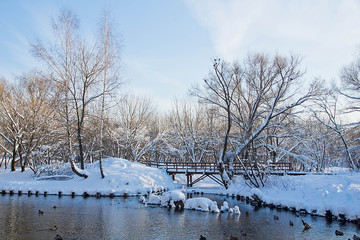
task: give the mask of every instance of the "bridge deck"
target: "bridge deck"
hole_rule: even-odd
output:
[[[184,162],[167,162],[145,161],[140,162],[149,166],[155,167],[166,170],[168,174],[172,175],[175,180],[175,174],[185,174],[187,177],[187,183],[189,187],[207,177],[211,178],[213,180],[222,186],[222,181],[215,176],[220,174],[216,163],[206,163]],[[281,163],[270,163],[263,167],[268,174],[275,175],[284,175],[285,173],[289,175],[303,175],[306,173],[294,172],[290,163],[279,162]],[[244,161],[243,163],[237,162],[233,163],[233,175],[245,175],[246,171],[250,171],[256,167],[253,163],[248,162]],[[192,176],[196,174],[202,175],[193,181]]]

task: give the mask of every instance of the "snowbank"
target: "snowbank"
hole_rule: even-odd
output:
[[[184,209],[194,210],[206,212],[212,212],[216,213],[223,212],[221,213],[227,212],[237,214],[241,214],[240,210],[238,206],[234,206],[234,208],[230,208],[226,200],[221,207],[221,211],[219,210],[217,202],[205,197],[191,198],[186,200],[184,193],[180,190],[173,190],[164,193],[160,196],[155,194],[150,194],[149,198],[147,199],[143,196],[140,197],[139,201],[145,204],[150,205],[160,205],[164,207],[169,207],[167,206],[175,207],[174,203],[181,201],[184,203]]]
[[[0,171],[0,190],[12,191],[39,191],[40,194],[46,191],[49,194],[56,194],[60,191],[65,195],[75,192],[78,196],[86,192],[92,196],[99,192],[103,195],[114,194],[115,196],[128,195],[136,195],[145,194],[153,191],[179,188],[180,186],[174,183],[169,175],[163,170],[146,166],[142,164],[121,159],[115,158],[103,159],[103,167],[106,177],[102,180],[99,168],[99,162],[87,165],[86,170],[89,175],[87,179],[81,178],[75,175],[70,178],[63,178],[66,180],[45,180],[49,178],[39,178],[41,181],[34,177],[31,170],[11,172],[7,170]]]
[[[221,205],[220,211],[223,212],[229,211],[229,207],[227,202],[225,201],[224,200],[222,207]]]
[[[279,205],[296,208],[297,210],[304,209],[308,212],[312,212],[312,210],[317,210],[317,214],[324,215],[326,210],[330,210],[334,215],[345,214],[346,218],[353,219],[360,218],[360,173],[346,173],[348,174],[328,175],[316,175],[294,176],[271,176],[268,181],[265,187],[257,189],[251,189],[246,185],[241,177],[236,178],[236,182],[228,188],[227,193],[232,194],[236,194],[244,196],[251,196],[255,194],[263,201],[269,204]]]
[[[162,194],[161,199],[161,205],[164,206],[168,205],[169,202],[173,203],[179,201],[183,201],[181,202],[185,203],[186,198],[184,193],[180,190],[171,190],[173,191],[169,191]]]
[[[170,203],[172,207],[176,207],[172,205],[174,205],[174,202],[183,201],[181,202],[185,203],[186,198],[184,193],[180,190],[174,190],[165,192],[160,196],[161,195],[150,194],[148,200],[144,197],[143,196],[140,198],[140,202],[151,205],[155,205],[168,206]]]
[[[145,203],[151,205],[160,205],[161,203],[161,197],[157,195],[153,194],[150,194],[148,201],[144,200],[146,201],[142,201]]]
[[[195,198],[187,199],[185,203],[185,209],[197,210],[200,211],[209,212],[209,211],[218,213],[219,211],[216,200],[215,202],[207,198],[201,197],[197,198]]]

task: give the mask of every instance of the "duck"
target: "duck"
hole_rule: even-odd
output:
[[[53,208],[56,209],[58,207],[54,205]]]
[[[206,237],[205,237],[201,235],[200,236],[199,240],[206,240]]]
[[[360,237],[359,237],[355,235],[353,236],[353,240],[360,240]]]
[[[294,226],[294,223],[291,221],[289,221],[289,225],[292,226]]]
[[[335,235],[338,236],[343,236],[344,234],[344,233],[338,230],[335,230]]]
[[[238,238],[232,235],[230,236],[230,240],[238,240]]]
[[[243,236],[247,236],[246,232],[245,232],[241,230],[241,235]]]
[[[40,210],[38,210],[39,215],[40,214],[43,214],[44,212]]]
[[[311,227],[308,223],[304,222],[301,218],[301,220],[304,226],[304,230],[307,230],[311,228]]]
[[[53,231],[57,230],[57,228],[55,224],[51,229]]]
[[[279,217],[275,215],[274,216],[274,220],[279,220]]]
[[[54,239],[55,240],[63,240],[63,238],[58,234],[57,234]]]

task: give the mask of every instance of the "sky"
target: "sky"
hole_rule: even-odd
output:
[[[71,9],[79,18],[81,31],[84,38],[94,37],[101,14],[105,10],[110,11],[116,26],[115,30],[121,38],[122,48],[121,58],[122,76],[126,84],[127,91],[152,98],[160,110],[170,109],[175,98],[184,98],[193,84],[200,84],[212,68],[212,59],[217,57],[230,61],[242,61],[249,52],[263,52],[271,55],[278,54],[287,55],[291,53],[300,55],[303,59],[301,67],[306,71],[304,82],[309,82],[316,77],[324,78],[328,83],[338,81],[340,69],[354,60],[360,54],[360,0],[275,0],[271,1],[261,0],[130,0],[107,0],[103,1],[83,0],[13,0],[11,1],[0,1],[0,77],[12,80],[36,67],[41,68],[38,60],[31,56],[29,43],[38,40],[49,43],[53,37],[51,26],[51,18],[56,17],[63,8]]]

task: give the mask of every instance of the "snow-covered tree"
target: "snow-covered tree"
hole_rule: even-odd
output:
[[[62,10],[57,18],[52,19],[52,23],[55,39],[54,43],[50,46],[46,46],[39,41],[31,44],[31,48],[33,55],[42,61],[49,70],[49,74],[56,85],[57,97],[59,103],[56,110],[59,112],[59,116],[58,120],[61,126],[63,132],[60,135],[65,143],[63,147],[66,147],[66,160],[73,163],[74,147],[74,137],[76,133],[74,124],[76,120],[74,110],[75,103],[71,98],[71,84],[76,82],[78,68],[76,63],[80,56],[78,56],[77,49],[79,42],[77,34],[79,20],[71,10]],[[74,92],[73,96],[76,96],[76,92]]]
[[[99,159],[100,163],[100,171],[103,178],[105,177],[102,166],[102,159],[104,155],[104,144],[105,114],[108,109],[112,107],[109,100],[114,94],[118,89],[122,83],[120,80],[119,73],[120,46],[118,39],[115,34],[113,28],[113,23],[110,18],[108,13],[104,11],[99,29],[98,40],[100,44],[100,56],[102,59],[104,66],[103,70],[100,76],[101,80],[102,90],[101,102],[100,107],[100,137],[99,141],[100,155]]]
[[[172,146],[180,150],[184,150],[183,156],[191,162],[206,162],[209,155],[212,159],[214,152],[214,144],[218,144],[217,139],[219,135],[215,121],[215,117],[205,105],[191,103],[185,101],[181,102],[177,100],[174,104],[174,108],[169,117],[170,128],[173,134],[177,138],[173,139]]]
[[[320,110],[319,112],[323,114],[323,116],[319,116],[318,112],[314,112],[314,117],[326,127],[330,129],[338,136],[342,143],[344,147],[346,159],[349,167],[355,170],[359,168],[359,162],[355,160],[350,149],[350,145],[348,140],[347,133],[348,128],[346,128],[346,124],[343,124],[340,119],[337,107],[338,101],[338,96],[334,92],[330,91],[317,101]]]
[[[51,96],[52,89],[51,82],[35,72],[23,75],[15,84],[7,84],[7,93],[2,94],[1,103],[2,109],[0,112],[3,125],[3,130],[0,135],[7,141],[7,144],[11,146],[12,150],[3,148],[12,155],[12,170],[15,171],[16,167],[15,165],[18,158],[23,172],[30,162],[33,167],[37,164],[31,161],[30,157],[33,152],[39,149],[49,136],[49,128],[54,112],[52,108],[53,104]]]
[[[303,73],[300,69],[301,59],[295,55],[291,55],[287,57],[277,55],[272,57],[264,54],[249,54],[242,64],[236,63],[231,64],[224,62],[219,63],[219,60],[214,61],[214,72],[210,73],[209,77],[205,79],[203,88],[195,88],[193,92],[196,96],[204,102],[218,107],[223,110],[224,116],[228,122],[228,126],[224,140],[224,148],[226,151],[226,143],[229,139],[231,126],[233,123],[233,130],[234,136],[230,139],[233,146],[233,151],[238,160],[246,159],[255,165],[259,173],[259,167],[258,158],[257,147],[265,137],[267,129],[271,129],[279,126],[284,117],[295,113],[294,109],[303,104],[314,96],[318,94],[319,82],[313,82],[307,91],[300,91],[303,86]],[[229,158],[228,163],[229,165],[227,174],[223,178],[232,177],[231,168],[233,158]],[[222,163],[224,156],[221,155],[219,167]],[[259,186],[263,185],[262,178],[260,180]]]
[[[114,143],[118,145],[119,156],[132,161],[139,161],[151,148],[151,131],[152,133],[153,140],[156,138],[158,133],[150,127],[154,119],[154,111],[152,103],[150,99],[136,96],[129,96],[118,105],[117,110],[113,119],[115,121],[114,128],[110,130]]]
[[[52,46],[46,46],[40,42],[32,44],[32,51],[36,57],[40,59],[49,69],[49,74],[57,87],[59,121],[62,125],[63,132],[62,137],[67,149],[68,156],[66,157],[76,171],[74,160],[77,159],[80,163],[80,168],[84,170],[84,164],[90,154],[88,150],[94,148],[94,144],[93,139],[89,139],[84,137],[91,120],[91,106],[95,105],[95,102],[100,101],[100,141],[101,146],[103,142],[103,133],[104,115],[108,96],[119,86],[117,66],[119,50],[116,39],[112,34],[111,25],[106,14],[101,23],[98,38],[92,42],[79,38],[78,20],[74,13],[69,10],[63,10],[56,19],[53,20],[53,26],[55,41]],[[78,175],[85,177],[87,176],[77,172]],[[102,145],[100,149],[102,154]]]
[[[348,109],[355,112],[359,112],[360,110],[359,104],[360,102],[360,57],[359,55],[352,63],[347,66],[343,67],[340,74],[341,84],[341,88],[337,90],[349,100],[349,104]]]

